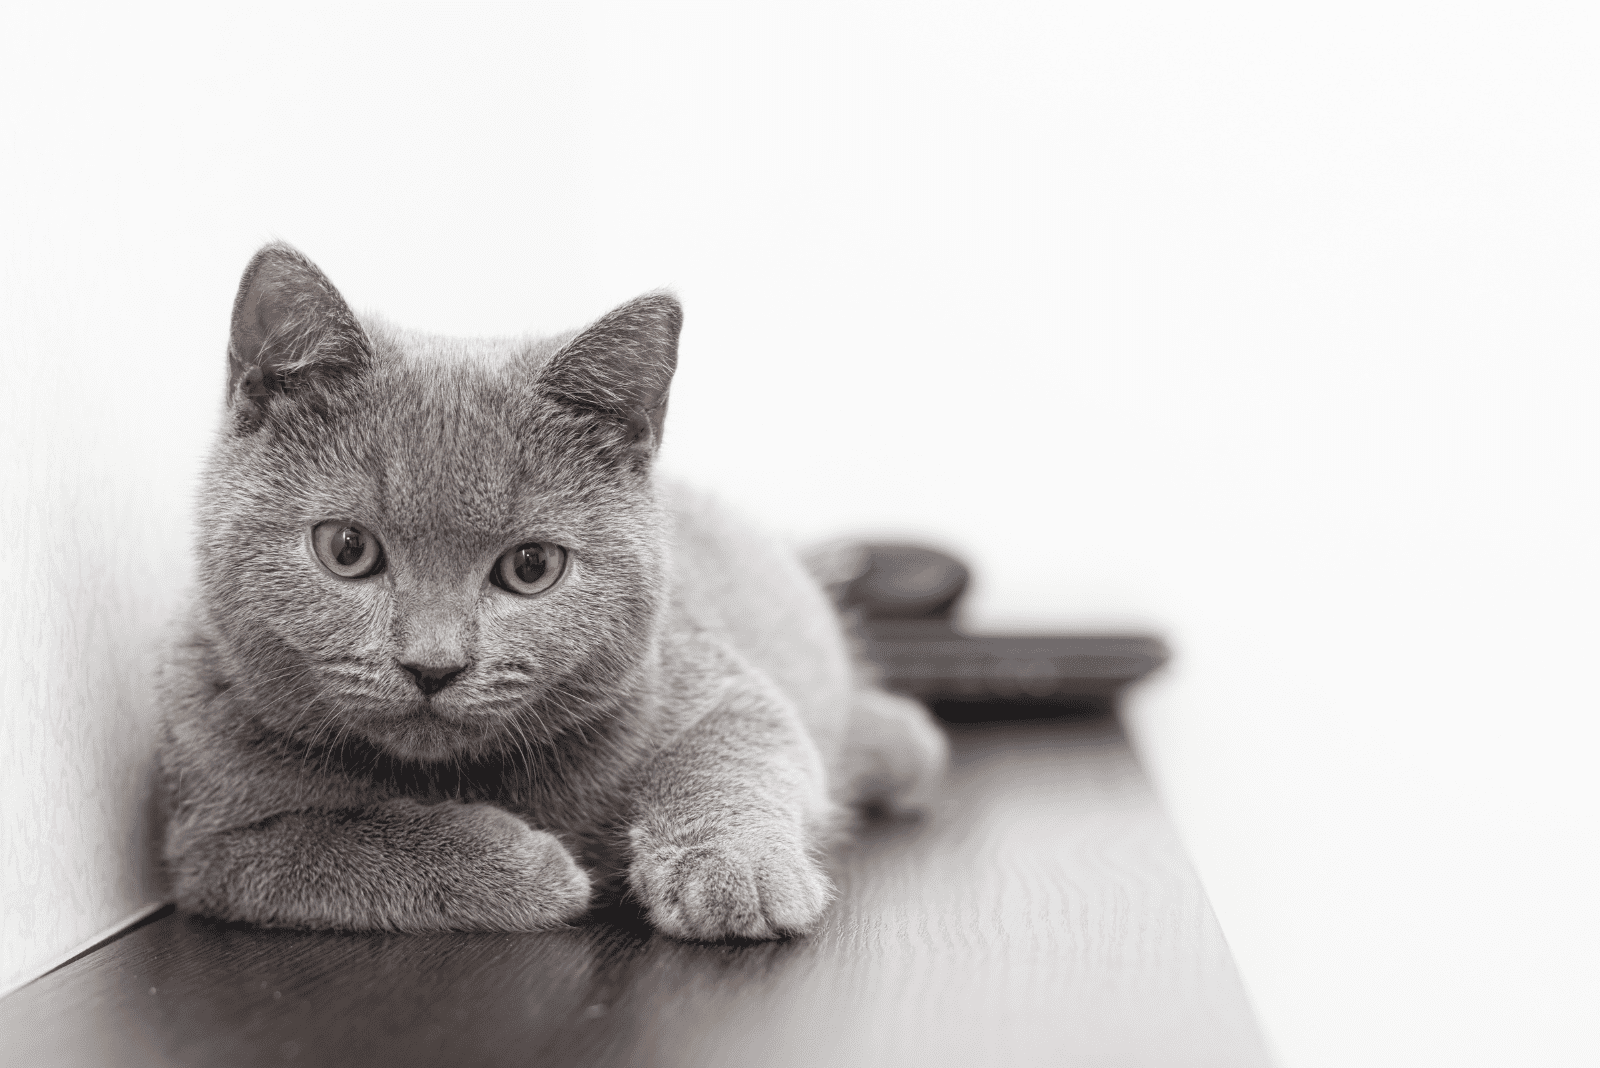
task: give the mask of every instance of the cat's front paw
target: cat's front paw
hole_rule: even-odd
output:
[[[550,833],[533,829],[513,814],[489,805],[462,806],[470,811],[476,833],[490,840],[488,846],[456,866],[443,906],[457,928],[523,932],[544,930],[576,920],[588,910],[591,893],[590,879],[563,844]]]
[[[770,940],[808,932],[821,917],[833,892],[829,879],[805,852],[796,845],[754,844],[736,840],[683,845],[647,842],[636,831],[630,881],[658,930],[691,941]]]

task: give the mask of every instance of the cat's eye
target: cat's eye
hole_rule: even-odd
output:
[[[332,573],[340,578],[353,579],[368,577],[383,570],[384,556],[381,545],[372,533],[360,525],[347,520],[334,520],[318,524],[312,531],[313,547],[321,563]]]
[[[496,562],[491,573],[491,581],[507,591],[524,596],[536,595],[547,591],[559,581],[566,569],[567,553],[563,548],[551,543],[531,542],[520,545],[501,556]]]

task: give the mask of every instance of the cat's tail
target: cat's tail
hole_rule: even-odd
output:
[[[870,684],[858,685],[851,702],[851,723],[847,734],[845,778],[848,785],[846,801],[868,811],[894,815],[911,815],[925,810],[934,800],[949,763],[949,742],[925,706],[917,701]]]

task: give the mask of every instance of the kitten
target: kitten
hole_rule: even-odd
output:
[[[676,299],[657,292],[629,302],[578,333],[547,339],[460,340],[423,335],[352,313],[329,281],[295,249],[269,244],[248,265],[233,308],[226,417],[202,480],[197,538],[199,596],[160,678],[165,705],[163,776],[171,806],[165,851],[182,908],[221,919],[304,928],[531,931],[577,919],[600,894],[631,893],[658,929],[688,940],[772,939],[812,929],[832,894],[817,855],[849,806],[911,809],[925,799],[945,766],[946,742],[921,705],[875,688],[849,657],[837,617],[818,586],[783,546],[654,474],[682,315]]]

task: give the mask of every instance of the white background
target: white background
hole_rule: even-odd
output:
[[[1585,4],[939,4],[895,5],[567,6],[116,12],[33,5],[0,32],[0,417],[5,423],[5,975],[17,976],[155,894],[138,844],[151,711],[143,680],[149,638],[186,580],[190,486],[220,399],[227,312],[239,270],[258,243],[279,236],[316,258],[355,305],[442,332],[497,333],[570,328],[643,289],[673,285],[689,309],[666,449],[672,465],[803,540],[845,532],[916,533],[960,549],[981,572],[971,619],[985,625],[1137,625],[1168,634],[1176,664],[1130,703],[1128,720],[1210,891],[1271,1041],[1285,1066],[1585,1064],[1597,1051],[1596,788],[1596,288],[1600,271],[1600,37]]]

